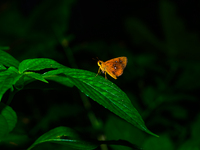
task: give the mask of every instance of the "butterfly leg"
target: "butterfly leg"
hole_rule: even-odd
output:
[[[105,73],[105,79],[107,79],[106,72]]]
[[[99,66],[98,72],[95,77],[99,74],[101,73],[100,68]]]

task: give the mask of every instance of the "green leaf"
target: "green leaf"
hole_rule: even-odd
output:
[[[96,74],[88,71],[78,69],[62,68],[60,69],[59,69],[47,72],[45,75],[54,74],[59,74],[64,73],[73,83],[76,86],[84,93],[91,98],[96,101],[103,106],[133,125],[146,132],[157,137],[159,137],[157,135],[148,130],[144,123],[144,122],[141,117],[137,110],[136,110],[127,96],[121,89],[111,82],[100,76],[95,77]]]
[[[40,70],[48,68],[60,68],[64,67],[64,66],[51,59],[45,58],[38,58],[34,59],[28,59],[21,62],[19,66],[19,72],[22,73],[29,70],[29,71],[33,71]]]
[[[12,67],[18,68],[19,64],[19,61],[17,60],[13,57],[7,53],[1,50],[0,51],[0,64],[2,64],[8,67],[14,66]]]
[[[48,81],[44,79],[42,75],[38,73],[32,72],[24,72],[24,74],[28,76],[37,80],[44,81],[42,82],[48,83]]]
[[[35,141],[28,149],[29,150],[36,146],[37,145],[41,143],[47,142],[51,142],[61,144],[72,147],[73,148],[78,149],[91,150],[97,147],[98,145],[87,142],[80,139],[75,131],[69,128],[65,127],[57,127],[44,134]]]
[[[3,70],[7,69],[5,68],[7,67],[4,67],[1,63],[0,65],[0,71]]]
[[[73,87],[74,85],[72,81],[68,78],[65,76],[58,75],[58,72],[56,71],[54,72],[47,72],[42,75],[43,77],[44,78],[48,80],[51,80],[59,83],[69,87]]]
[[[50,77],[42,76],[48,80],[51,80],[64,85],[69,87],[73,87],[74,85],[69,78],[61,76],[56,75],[54,76],[50,76],[52,77],[48,76]]]
[[[12,131],[15,126],[17,122],[17,116],[14,110],[9,106],[5,105],[5,104],[0,102],[0,113],[5,119],[7,123],[8,128],[8,132]],[[1,129],[2,127],[2,126],[0,127]]]
[[[20,80],[18,79],[22,76],[16,72],[18,70],[14,70],[17,68],[11,67],[5,71],[0,72],[0,102],[1,100],[1,99],[4,93],[15,84],[17,80]]]

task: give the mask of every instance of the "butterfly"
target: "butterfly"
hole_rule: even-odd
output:
[[[99,67],[99,68],[98,72],[96,76],[101,73],[99,72],[102,71],[102,73],[105,73],[105,79],[107,79],[106,74],[107,72],[112,78],[116,79],[123,74],[123,70],[124,70],[127,64],[127,57],[123,57],[125,56],[121,57],[114,58],[105,62],[104,62],[100,60],[97,63]]]

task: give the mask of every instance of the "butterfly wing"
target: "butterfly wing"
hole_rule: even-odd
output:
[[[106,61],[105,64],[106,67],[105,70],[109,75],[115,79],[123,74],[123,71],[127,64],[127,57],[120,57],[116,58]]]

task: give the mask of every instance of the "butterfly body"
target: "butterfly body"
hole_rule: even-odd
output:
[[[99,74],[101,69],[102,73],[105,73],[105,78],[107,78],[106,75],[107,72],[112,78],[117,79],[117,77],[121,76],[123,73],[123,71],[127,64],[127,57],[119,57],[112,59],[105,62],[104,62],[100,60],[97,63],[99,67],[98,74]]]

